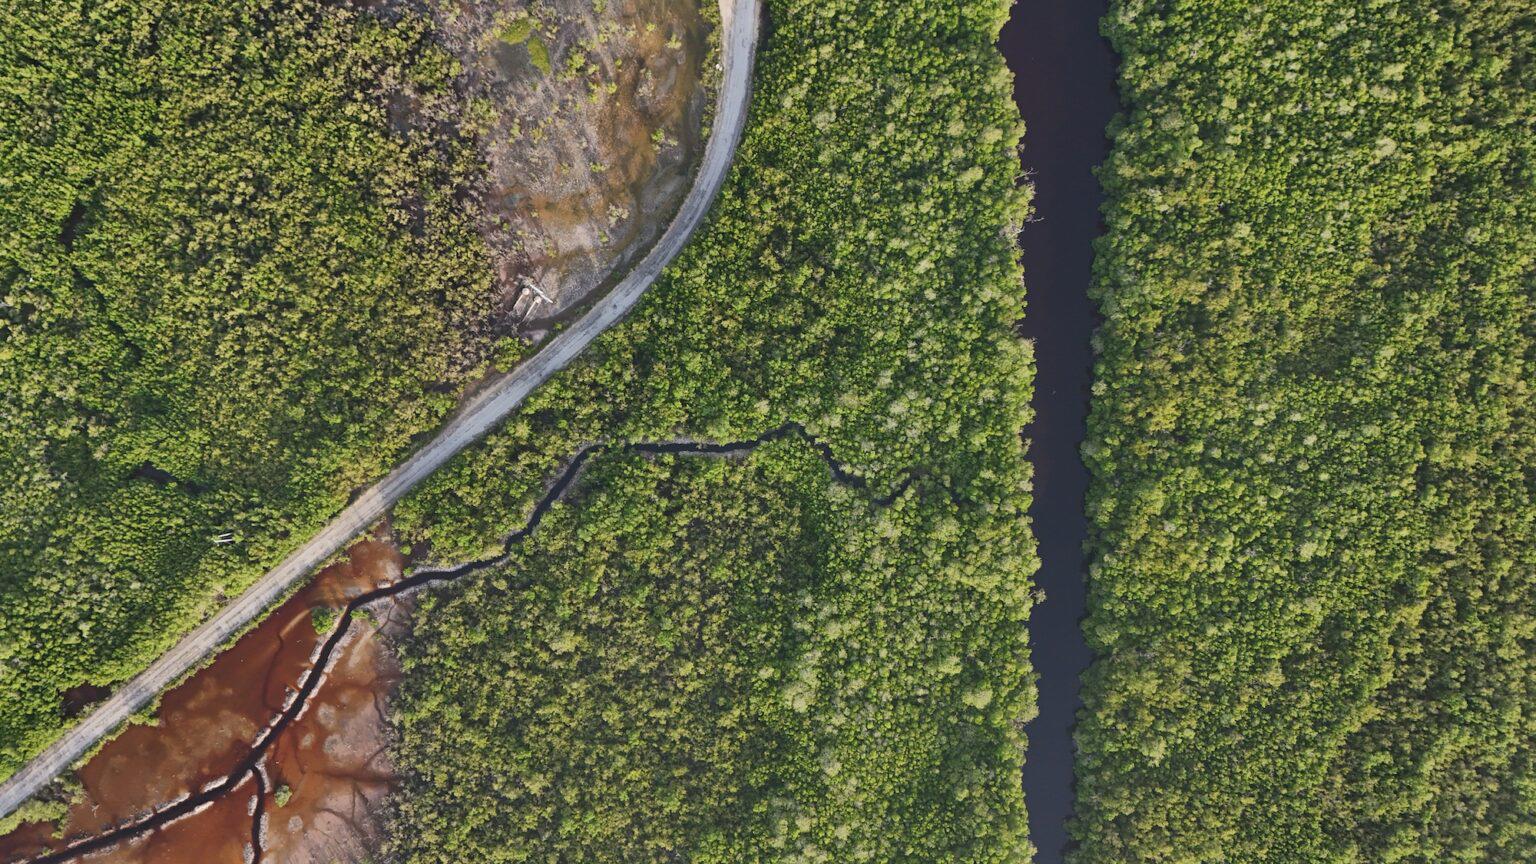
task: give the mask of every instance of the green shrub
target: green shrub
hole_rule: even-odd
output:
[[[535,67],[544,74],[550,74],[552,67],[550,49],[544,40],[539,34],[535,33],[527,40],[527,48],[530,60]]]
[[[310,618],[315,634],[323,636],[328,634],[334,626],[338,618],[338,613],[328,606],[317,606],[311,610]]]
[[[514,45],[518,45],[526,43],[533,32],[534,22],[532,18],[524,17],[513,21],[497,32],[497,38],[504,42]]]
[[[405,138],[390,132],[380,81],[391,80],[425,106],[448,101],[447,63],[420,20],[408,15],[388,24],[346,3],[255,0],[74,4],[18,0],[0,8],[0,387],[0,550],[8,564],[0,592],[0,777],[59,735],[59,694],[83,682],[115,683],[139,671],[227,597],[236,594],[343,506],[349,490],[389,469],[418,434],[437,425],[485,352],[484,321],[491,309],[492,275],[472,218],[458,202],[477,167],[467,143],[424,131]]]
[[[1536,859],[1536,782],[1529,743],[1536,735],[1536,629],[1530,627],[1536,559],[1536,441],[1530,409],[1536,314],[1536,191],[1515,179],[1536,176],[1536,34],[1528,4],[1502,0],[1171,4],[1118,0],[1105,24],[1122,57],[1121,90],[1127,104],[1101,177],[1109,196],[1094,288],[1104,316],[1086,456],[1093,475],[1089,639],[1099,658],[1085,679],[1086,712],[1079,726],[1078,862],[1377,862],[1524,861]]]

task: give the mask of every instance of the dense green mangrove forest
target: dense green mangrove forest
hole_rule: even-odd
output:
[[[548,0],[365,3],[339,0],[15,0],[0,14],[0,783],[358,499],[389,507],[366,489],[430,437],[469,394],[486,394],[583,312],[643,254],[614,237],[689,237],[625,320],[603,318],[575,360],[441,451],[389,516],[334,598],[293,597],[305,637],[251,714],[269,724],[150,804],[79,827],[102,799],[75,771],[16,809],[75,750],[11,779],[0,859],[57,861],[115,853],[198,813],[222,811],[224,847],[259,863],[273,818],[299,843],[332,801],[305,784],[304,746],[342,754],[340,658],[366,656],[369,782],[384,790],[349,827],[366,855],[403,864],[566,861],[1021,862],[1092,864],[1423,864],[1536,861],[1536,112],[1536,10],[1517,0],[1111,0],[1101,27],[1120,64],[1090,287],[1087,274],[1099,113],[1113,111],[1107,50],[1068,61],[1017,35],[1009,58],[1040,74],[1015,81],[997,47],[1008,0],[764,0],[746,126],[718,198],[663,235],[699,147],[747,76],[718,43],[734,10],[654,5]],[[1078,167],[1034,214],[1020,104],[1074,112],[1040,164]],[[584,269],[592,295],[551,300],[532,277],[562,262]],[[1091,20],[1062,14],[1014,24],[1094,42]],[[1051,247],[1029,311],[1017,243]],[[508,180],[553,165],[537,192]],[[590,206],[569,173],[611,196]],[[1030,87],[1061,87],[1056,99],[1014,98]],[[560,258],[556,236],[596,257]],[[495,104],[513,91],[550,105]]]
[[[1104,26],[1121,55],[1125,115],[1112,127],[1113,154],[1100,173],[1110,200],[1093,289],[1104,316],[1086,456],[1092,472],[1089,642],[1098,657],[1085,682],[1088,707],[1079,728],[1078,862],[1388,862],[1529,861],[1536,853],[1536,773],[1532,769],[1536,695],[1536,441],[1531,383],[1536,353],[1536,22],[1529,4],[1499,0],[1182,4],[1118,0]]]
[[[398,756],[410,769],[407,794],[400,797],[393,849],[404,862],[684,859],[694,861],[1005,860],[1027,849],[1018,776],[1023,754],[1017,723],[1032,707],[1026,643],[1028,538],[1005,520],[980,519],[939,485],[917,479],[884,496],[832,479],[822,453],[793,436],[733,457],[602,455],[502,566],[423,600],[419,627],[408,647]]]
[[[1006,69],[992,42],[1007,10],[1000,2],[833,3],[772,0],[746,136],[712,220],[626,323],[604,335],[581,364],[534,395],[504,429],[436,475],[397,509],[395,530],[420,553],[445,562],[487,557],[523,522],[562,462],[588,441],[748,440],[795,420],[867,489],[832,481],[824,461],[804,445],[777,441],[738,464],[696,457],[598,462],[496,576],[426,598],[416,636],[406,645],[399,756],[408,777],[394,837],[404,861],[510,860],[1015,860],[1029,851],[1019,777],[1034,694],[1024,635],[1035,559],[1026,521],[1030,478],[1018,432],[1026,420],[1032,358],[1010,329],[1023,310],[1012,235],[1027,213],[1027,190],[1017,188],[1019,126]]]
[[[351,489],[385,471],[404,453],[412,436],[436,426],[486,350],[492,283],[485,253],[461,199],[476,169],[474,151],[434,116],[449,109],[451,66],[419,18],[387,22],[356,8],[313,0],[164,0],[70,4],[22,0],[0,9],[0,418],[0,742],[1,777],[59,734],[61,692],[78,685],[118,682],[141,669],[201,617],[235,594],[338,510]],[[390,126],[387,97],[412,100],[421,113],[409,129]]]
[[[519,527],[560,467],[594,440],[750,440],[792,422],[805,434],[732,459],[599,457],[502,572],[424,595],[418,631],[405,645],[397,757],[406,788],[391,836],[406,861],[658,856],[1014,858],[1028,850],[1019,774],[1034,691],[1024,636],[1035,560],[1026,520],[1030,477],[1018,431],[1026,421],[1033,359],[1013,333],[1023,295],[1012,235],[1029,213],[1016,154],[1022,130],[994,39],[1008,8],[999,2],[821,4],[776,0],[768,5],[748,130],[712,219],[634,313],[497,430],[398,507],[393,529],[415,560],[446,563],[482,558]],[[0,541],[20,574],[0,584],[1,768],[12,770],[60,732],[62,690],[123,680],[334,513],[350,490],[391,466],[485,366],[492,278],[465,199],[481,166],[446,115],[453,70],[424,21],[324,3],[106,4],[50,17],[35,8],[7,9],[0,69],[6,161],[3,365],[8,397]],[[535,623],[555,641],[516,641]],[[404,99],[416,108],[404,126],[393,109]]]

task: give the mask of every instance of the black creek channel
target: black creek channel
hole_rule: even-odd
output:
[[[263,863],[262,832],[263,800],[268,786],[263,764],[277,737],[299,717],[319,684],[359,610],[375,602],[427,586],[452,581],[493,568],[505,566],[513,548],[535,531],[552,505],[563,497],[591,458],[607,450],[652,456],[714,457],[744,455],[771,441],[798,437],[819,454],[835,482],[866,494],[873,507],[889,507],[914,484],[938,486],[958,506],[968,506],[961,496],[942,482],[932,482],[921,469],[911,469],[891,490],[876,496],[862,476],[853,473],[837,458],[829,445],[811,435],[804,427],[792,420],[753,439],[726,443],[712,443],[689,440],[591,444],[577,452],[536,503],[525,524],[504,539],[500,555],[448,568],[420,568],[389,584],[351,598],[342,609],[339,622],[321,644],[309,670],[301,677],[299,688],[271,723],[260,731],[244,757],[222,779],[176,801],[130,821],[25,860],[25,864],[59,864],[74,861],[173,822],[220,801],[253,777],[258,791],[251,827],[253,864]]]
[[[1023,162],[1035,185],[1035,220],[1025,226],[1020,238],[1028,303],[1020,334],[1034,341],[1038,368],[1034,396],[1035,420],[1025,431],[1035,472],[1032,513],[1042,564],[1036,580],[1047,596],[1030,619],[1032,659],[1039,676],[1039,715],[1027,728],[1029,746],[1023,780],[1037,864],[1059,864],[1065,857],[1075,794],[1073,727],[1081,705],[1080,678],[1091,658],[1079,627],[1085,612],[1086,585],[1084,500],[1088,479],[1079,451],[1085,434],[1096,311],[1088,296],[1094,239],[1101,234],[1101,189],[1092,171],[1107,155],[1106,127],[1119,107],[1115,86],[1116,58],[1098,30],[1108,0],[1018,0],[998,42],[1015,76],[1015,99],[1025,122]]]

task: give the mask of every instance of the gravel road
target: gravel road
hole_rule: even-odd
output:
[[[625,316],[700,225],[718,193],[732,160],[745,123],[760,22],[760,0],[720,0],[722,19],[722,75],[711,136],[692,187],[672,222],[648,254],[593,308],[498,383],[477,395],[449,420],[431,441],[364,493],[316,535],[137,676],[121,686],[83,720],[0,785],[0,817],[11,812],[166,688],[271,606],[286,591],[386,514],[409,490],[495,426],[533,391],[578,356],[594,339]]]

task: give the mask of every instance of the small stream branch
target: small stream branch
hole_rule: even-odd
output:
[[[265,774],[258,764],[251,769],[251,773],[256,785],[256,790],[252,815],[251,836],[252,859],[251,864],[261,864],[263,855],[262,840],[262,827],[266,798],[268,791]]]
[[[747,454],[770,442],[796,436],[813,448],[825,463],[834,482],[869,495],[869,481],[838,460],[829,445],[815,437],[799,423],[790,421],[756,438],[735,442],[717,443],[688,440],[590,444],[578,451],[536,504],[524,525],[506,537],[498,555],[448,568],[422,568],[390,584],[356,596],[345,605],[339,620],[323,643],[309,671],[301,677],[298,690],[281,712],[257,735],[245,757],[218,783],[101,833],[74,842],[63,848],[28,860],[25,864],[60,864],[103,849],[186,816],[232,792],[249,775],[256,776],[257,802],[251,830],[255,864],[261,864],[261,822],[267,790],[260,763],[279,736],[303,711],[351,627],[355,612],[368,604],[435,584],[455,581],[471,574],[506,565],[515,547],[535,531],[551,507],[565,495],[590,459],[606,450],[646,455],[718,457]],[[869,498],[875,507],[888,507],[928,473],[912,467],[888,493]],[[942,487],[956,506],[964,506],[964,501],[946,484]]]

